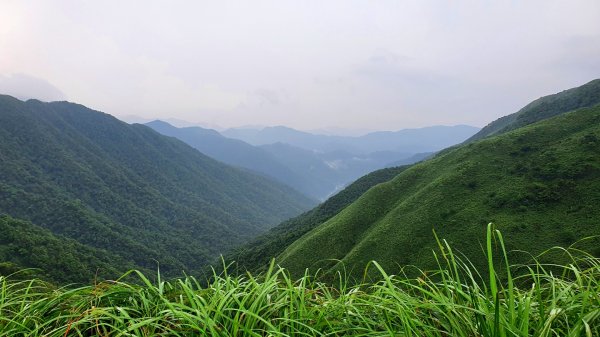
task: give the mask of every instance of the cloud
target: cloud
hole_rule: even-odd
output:
[[[47,81],[46,80],[21,73],[5,75],[0,74],[0,94],[4,94],[12,96],[22,100],[32,99],[36,99],[47,102],[65,100],[66,96],[61,90]]]
[[[400,93],[405,90],[427,92],[447,83],[451,82],[451,78],[434,71],[422,68],[413,64],[410,58],[398,55],[387,51],[383,51],[372,55],[369,59],[362,63],[357,65],[353,71],[353,75],[362,82],[368,83],[378,86],[378,90],[391,90]]]
[[[581,35],[569,37],[562,42],[562,47],[563,53],[557,57],[557,60],[547,67],[547,71],[559,70],[563,70],[563,76],[581,77],[581,75],[590,74],[600,74],[600,34],[594,35]]]
[[[115,115],[137,115],[149,118],[176,118],[232,126],[244,124],[284,125],[312,129],[327,126],[350,128],[393,129],[440,124],[468,124],[481,125],[515,111],[535,98],[582,84],[600,76],[600,19],[600,0],[548,1],[544,0],[480,2],[431,0],[411,1],[382,0],[375,2],[356,0],[308,1],[280,1],[276,0],[217,2],[174,0],[167,5],[161,0],[147,0],[143,4],[113,0],[88,2],[30,0],[0,2],[0,74],[14,73],[29,74],[47,80],[60,88],[58,95],[44,97],[30,85],[22,85],[18,95],[46,99],[64,99],[63,91],[72,100]]]
[[[279,104],[281,100],[279,95],[276,91],[263,88],[262,88],[255,91],[255,95],[258,96],[258,97],[260,101],[260,105],[269,104],[273,105],[277,105]]]

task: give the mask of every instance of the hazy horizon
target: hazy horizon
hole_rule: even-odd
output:
[[[581,85],[600,76],[600,1],[457,2],[431,1],[308,1],[198,2],[174,1],[167,4],[159,1],[134,2],[10,1],[0,3],[0,92],[23,99],[68,100],[123,118],[134,115],[146,119],[176,119],[207,126],[226,128],[248,125],[286,126],[305,131],[331,129],[367,131],[415,128],[436,125],[469,125],[481,127],[502,116],[516,111],[536,98]]]
[[[223,127],[219,125],[206,123],[199,121],[194,122],[175,118],[145,118],[140,116],[130,115],[124,116],[114,116],[130,124],[135,123],[144,124],[155,121],[162,121],[178,128],[193,127],[199,127],[207,129],[213,129],[217,131],[225,131],[231,129],[248,129],[261,130],[267,128],[272,128],[283,127],[305,132],[314,134],[344,136],[359,136],[374,132],[390,132],[411,129],[419,129],[432,127],[445,126],[451,127],[458,126],[469,126],[478,128],[482,127],[464,124],[453,124],[449,125],[435,124],[416,127],[410,127],[398,129],[388,129],[344,128],[333,126],[326,126],[319,128],[308,129],[301,128],[297,128],[282,124],[272,125],[247,124],[243,125],[236,125],[228,127]]]

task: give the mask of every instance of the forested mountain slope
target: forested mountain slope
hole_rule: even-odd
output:
[[[132,263],[108,251],[90,247],[68,238],[55,235],[48,230],[24,221],[15,219],[5,215],[0,215],[0,268],[0,275],[7,275],[17,272],[31,275],[60,284],[118,277],[125,271],[135,267]],[[23,272],[23,268],[34,269]]]
[[[486,126],[477,133],[468,139],[465,143],[481,139],[491,135],[503,133],[527,125],[567,112],[584,107],[590,107],[600,103],[600,79],[596,79],[576,88],[569,89],[559,93],[542,97],[530,103],[517,112],[500,118]]]
[[[313,202],[292,189],[262,177],[217,162],[178,140],[163,136],[143,125],[129,125],[101,112],[94,111],[80,105],[64,102],[43,103],[35,100],[23,102],[8,96],[0,96],[0,212],[48,229],[55,234],[70,238],[90,247],[107,250],[136,266],[154,269],[159,261],[162,272],[180,274],[182,270],[198,270],[218,254],[266,230],[277,223],[309,208]]]
[[[357,276],[362,275],[363,269],[370,260],[376,260],[388,270],[406,265],[430,268],[436,266],[431,254],[436,244],[432,231],[468,256],[476,265],[483,266],[480,239],[487,223],[492,222],[504,233],[509,250],[522,249],[535,254],[554,245],[569,245],[583,237],[600,234],[600,202],[600,105],[568,113],[502,134],[448,150],[432,159],[413,165],[388,182],[380,184],[372,188],[334,217],[306,234],[289,246],[278,258],[278,262],[296,274],[301,274],[305,268],[323,267],[328,270],[336,270],[344,266]],[[596,245],[596,254],[600,254]]]

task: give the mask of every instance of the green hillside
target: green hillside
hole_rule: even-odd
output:
[[[576,88],[569,89],[559,93],[542,97],[530,103],[517,112],[500,118],[486,126],[477,133],[464,142],[466,143],[477,140],[482,139],[488,136],[500,134],[524,126],[567,112],[577,109],[586,107],[590,107],[600,103],[600,79],[596,79]]]
[[[331,218],[360,197],[367,190],[376,185],[390,180],[408,167],[403,166],[378,170],[362,177],[315,208],[296,217],[283,222],[266,233],[254,239],[250,242],[232,251],[224,257],[224,261],[234,261],[239,270],[246,271],[256,271],[261,270],[269,264],[270,260],[283,252],[288,246],[308,232]]]
[[[436,264],[430,253],[436,245],[432,231],[472,259],[476,266],[483,266],[481,243],[475,238],[481,238],[487,223],[493,222],[505,235],[509,250],[520,249],[536,254],[554,245],[566,246],[585,236],[600,235],[600,105],[568,113],[503,134],[446,151],[434,158],[410,167],[388,182],[373,187],[340,213],[290,245],[278,258],[278,262],[296,274],[301,274],[305,268],[323,267],[329,269],[347,267],[356,275],[361,275],[364,266],[371,260],[376,260],[389,270],[406,265],[416,265],[423,268],[432,268]],[[595,254],[600,254],[597,244]]]
[[[25,221],[17,220],[5,215],[0,217],[0,268],[0,275],[9,275],[25,267],[34,269],[25,274],[34,276],[62,284],[66,283],[79,282],[83,280],[93,280],[97,277],[101,279],[118,276],[120,271],[135,267],[131,264],[118,256],[106,251],[89,247],[74,240],[52,234],[50,231]]]
[[[259,176],[227,166],[207,157],[180,141],[160,135],[146,126],[125,124],[109,115],[67,102],[44,103],[33,100],[23,102],[8,96],[0,96],[0,212],[24,220],[90,247],[107,250],[131,264],[141,268],[155,269],[159,262],[163,273],[180,274],[182,270],[198,270],[220,253],[265,231],[277,223],[302,212],[312,205],[312,201],[288,187]]]

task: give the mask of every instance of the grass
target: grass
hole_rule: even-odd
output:
[[[165,282],[159,273],[154,282],[138,271],[131,271],[125,277],[136,276],[138,282],[108,281],[84,287],[55,288],[38,280],[19,281],[11,277],[0,277],[0,336],[499,336],[600,336],[600,260],[575,249],[553,248],[570,256],[570,262],[562,265],[550,265],[537,262],[526,266],[509,264],[501,233],[487,226],[487,247],[488,271],[476,270],[444,241],[439,239],[439,249],[433,255],[440,265],[436,271],[424,272],[417,278],[406,277],[403,271],[396,275],[389,274],[374,261],[368,267],[379,271],[382,280],[353,286],[342,277],[333,285],[319,281],[318,274],[292,279],[287,271],[273,265],[262,275],[231,276],[226,273],[216,275],[206,284],[190,276]],[[498,264],[494,252],[500,252],[502,263]],[[509,272],[498,272],[506,267]]]

